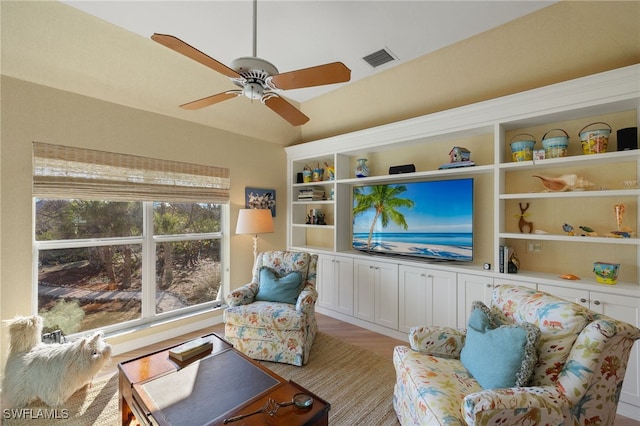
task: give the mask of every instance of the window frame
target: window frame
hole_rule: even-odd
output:
[[[40,241],[36,240],[36,207],[37,197],[32,197],[32,203],[32,312],[38,315],[39,265],[39,254],[40,250],[95,247],[113,245],[133,244],[141,246],[142,257],[141,274],[141,313],[140,318],[97,328],[108,335],[159,323],[178,320],[182,318],[220,309],[224,303],[224,297],[229,288],[230,240],[229,236],[230,222],[230,203],[217,203],[221,209],[221,231],[197,234],[153,235],[154,201],[141,201],[143,212],[143,235],[137,236],[80,239],[68,240],[48,240]],[[172,242],[208,239],[220,239],[220,252],[221,282],[217,299],[167,312],[157,313],[155,304],[156,288],[156,245],[161,242]],[[65,337],[72,339],[91,331],[85,330]]]

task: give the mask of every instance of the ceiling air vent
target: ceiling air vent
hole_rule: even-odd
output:
[[[395,60],[397,58],[387,49],[385,48],[378,51],[372,53],[363,57],[363,60],[368,63],[371,67],[375,68],[380,66],[384,64]]]

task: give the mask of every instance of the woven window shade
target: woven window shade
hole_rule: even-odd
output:
[[[124,201],[204,202],[209,203],[227,203],[229,199],[230,178],[228,168],[200,165],[78,148],[34,142],[33,147],[33,197],[51,198]]]

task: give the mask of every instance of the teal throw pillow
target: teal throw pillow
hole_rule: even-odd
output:
[[[295,271],[283,276],[279,276],[277,272],[264,266],[260,271],[259,284],[259,290],[254,300],[261,301],[280,302],[292,304],[296,304],[297,300],[301,290],[302,280],[301,272]]]
[[[537,346],[540,336],[540,330],[534,324],[528,323],[511,324],[494,327],[495,321],[491,316],[489,308],[480,302],[475,302],[469,319],[465,344],[461,352],[460,361],[484,389],[519,387],[527,385],[533,373],[537,360]]]

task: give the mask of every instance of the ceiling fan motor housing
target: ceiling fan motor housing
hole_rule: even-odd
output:
[[[278,74],[277,68],[269,62],[260,58],[252,57],[241,57],[232,62],[231,67],[244,78],[242,79],[234,79],[235,84],[243,88],[243,94],[251,99],[261,99],[264,94],[265,90],[271,90],[275,88],[268,84],[268,78]]]

